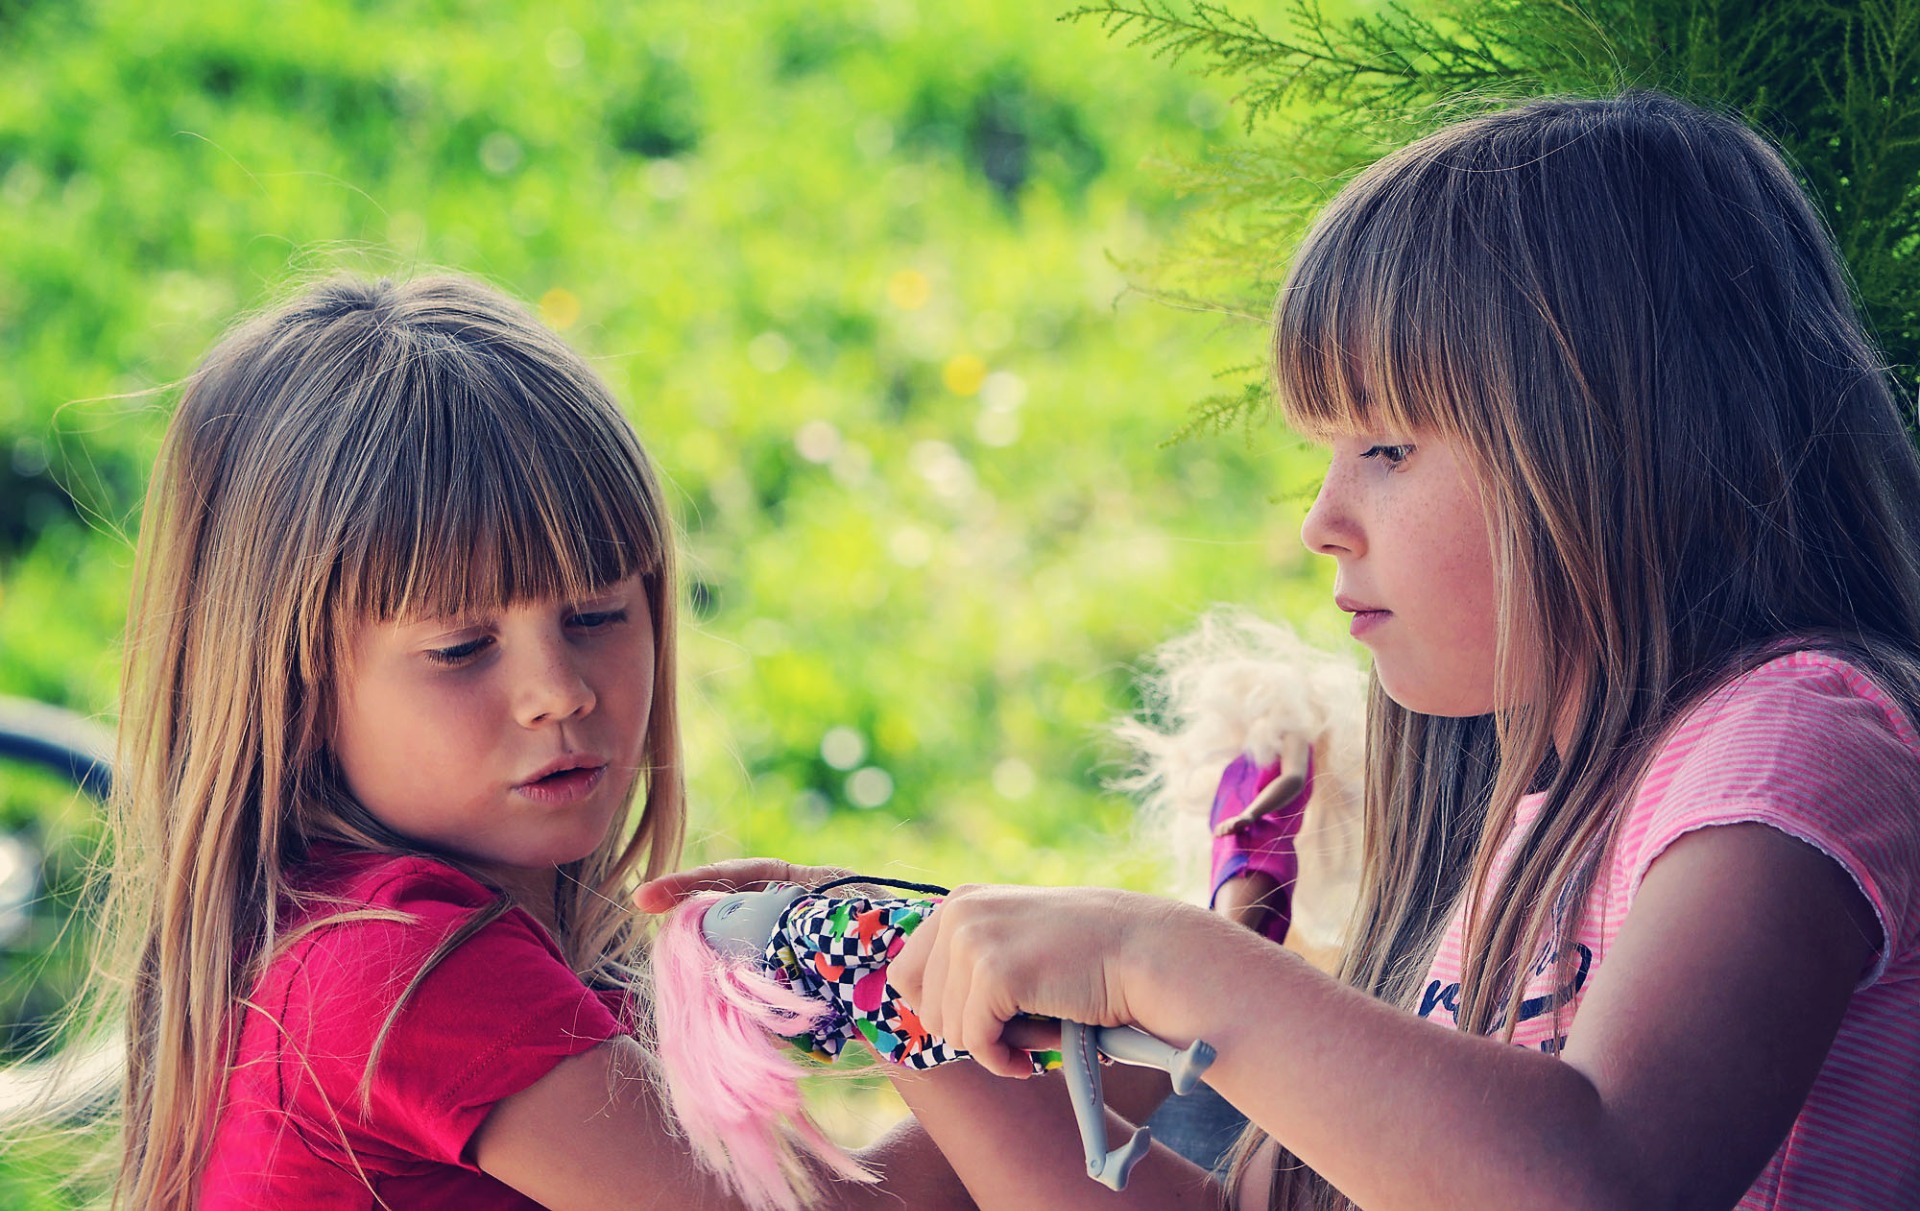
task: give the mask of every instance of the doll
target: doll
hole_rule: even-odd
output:
[[[923,1069],[967,1055],[927,1031],[886,980],[886,967],[915,927],[938,907],[938,900],[830,896],[824,893],[851,880],[838,880],[813,890],[787,885],[754,892],[693,896],[670,915],[654,947],[656,1029],[659,1060],[669,1103],[702,1164],[723,1178],[753,1207],[793,1211],[816,1192],[816,1168],[848,1180],[872,1181],[872,1175],[822,1134],[801,1106],[794,1049],[828,1063],[858,1034],[885,1060]],[[1112,1150],[1107,1145],[1099,1066],[1101,1058],[1163,1069],[1181,1093],[1195,1087],[1214,1055],[1204,1040],[1180,1049],[1132,1027],[1096,1028],[1063,1021],[1061,1052],[1035,1054],[1035,1071],[1064,1067],[1092,1178],[1118,1191],[1152,1139],[1144,1127]],[[922,885],[901,885],[920,891],[942,892]]]
[[[1162,850],[1173,855],[1174,892],[1204,902],[1330,971],[1338,965],[1342,933],[1357,894],[1361,853],[1365,676],[1352,661],[1303,643],[1289,627],[1225,607],[1206,614],[1196,629],[1159,647],[1140,686],[1145,716],[1120,723],[1116,735],[1133,750],[1133,768],[1114,788],[1132,793]],[[1201,1166],[1223,1174],[1246,1119],[1208,1087],[1191,1097],[1166,1099],[1148,1121],[1157,1139]]]
[[[1301,951],[1321,966],[1332,966],[1357,893],[1360,858],[1366,678],[1354,662],[1302,642],[1290,628],[1233,608],[1206,614],[1197,629],[1162,646],[1152,656],[1153,673],[1140,683],[1148,718],[1125,721],[1115,734],[1134,751],[1133,771],[1114,786],[1133,794],[1175,858],[1178,889]]]

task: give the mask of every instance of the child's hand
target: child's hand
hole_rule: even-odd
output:
[[[633,903],[638,910],[655,914],[667,912],[687,897],[703,891],[733,892],[758,889],[777,883],[789,883],[811,886],[847,876],[850,872],[834,867],[796,865],[773,858],[748,858],[728,860],[662,876],[642,884],[633,894]]]
[[[1103,1026],[1134,1024],[1153,1031],[1130,996],[1163,953],[1178,953],[1176,937],[1192,926],[1189,916],[1208,924],[1206,912],[1160,898],[1099,888],[1036,888],[1009,886],[968,886],[956,890],[915,930],[889,968],[888,979],[930,1031],[969,1051],[980,1065],[1001,1076],[1030,1076],[1030,1060],[1007,1033],[1007,1023],[1022,1013]]]

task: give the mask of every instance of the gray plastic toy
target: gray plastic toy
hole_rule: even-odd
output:
[[[878,1035],[901,1043],[886,1059],[923,1068],[967,1054],[931,1036],[910,1041],[897,1039],[898,1020],[885,1017],[900,1005],[889,983],[877,1009],[870,994],[856,1007],[851,989],[885,969],[891,954],[890,945],[936,909],[938,901],[829,897],[792,885],[729,895],[710,905],[701,921],[701,933],[717,956],[758,963],[793,986],[832,1003],[831,1030],[850,1037],[853,1022],[879,1023]],[[1133,1026],[1095,1027],[1061,1020],[1063,1067],[1085,1151],[1088,1175],[1117,1192],[1125,1187],[1131,1168],[1151,1148],[1151,1130],[1138,1127],[1123,1144],[1109,1150],[1100,1073],[1100,1059],[1167,1071],[1177,1095],[1193,1091],[1216,1056],[1213,1047],[1200,1039],[1181,1049]],[[865,914],[882,923],[858,938],[822,932],[822,923]],[[835,981],[815,978],[815,955],[825,955],[828,966],[851,973]],[[823,1039],[826,1051],[837,1054],[838,1040]]]

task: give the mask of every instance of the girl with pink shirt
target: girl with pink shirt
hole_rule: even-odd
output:
[[[1026,1074],[1027,1014],[1139,1027],[1178,1044],[1204,1037],[1219,1053],[1205,1080],[1252,1121],[1226,1186],[1158,1148],[1117,1197],[1077,1178],[1061,1091],[953,1066],[915,1110],[981,1204],[1245,1208],[1911,1208],[1920,1204],[1920,461],[1831,239],[1778,152],[1736,120],[1644,92],[1610,99],[1542,99],[1451,125],[1365,170],[1327,206],[1296,255],[1277,306],[1273,359],[1286,421],[1327,443],[1332,459],[1302,538],[1336,565],[1335,602],[1372,655],[1364,876],[1337,977],[1199,907],[1105,889],[961,888],[911,937],[892,974],[924,1024],[1005,1077]],[[701,881],[742,881],[767,872],[749,864],[677,878],[642,891],[650,907]]]
[[[739,1207],[696,1163],[653,1088],[643,1029],[644,942],[624,901],[631,884],[675,863],[684,822],[675,691],[673,533],[655,473],[630,424],[588,363],[508,298],[465,278],[328,281],[235,329],[195,369],[168,429],[142,521],[123,691],[109,912],[98,1020],[123,1028],[127,1054],[115,1204],[142,1209]],[[941,1206],[952,1176],[921,1137],[897,1137],[875,1146],[883,1183],[835,1187],[830,1206]]]

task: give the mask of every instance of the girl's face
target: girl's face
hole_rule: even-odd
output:
[[[611,585],[585,602],[525,601],[487,615],[364,621],[353,631],[341,680],[332,747],[350,793],[375,818],[402,835],[488,868],[508,886],[525,886],[527,874],[586,857],[604,839],[630,799],[642,761],[654,676],[653,625],[644,584],[637,575]]]
[[[1495,706],[1496,597],[1490,528],[1480,495],[1456,449],[1434,434],[1416,433],[1402,437],[1368,433],[1334,439],[1331,462],[1319,493],[1301,528],[1308,549],[1336,559],[1336,604],[1354,615],[1350,633],[1371,650],[1382,687],[1395,702],[1414,712],[1446,716],[1488,714]]]

